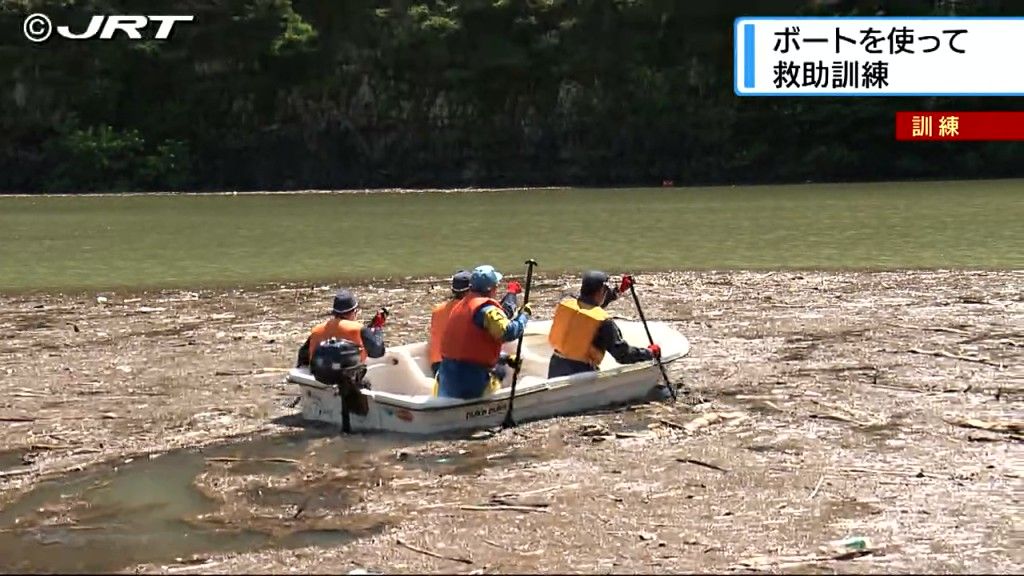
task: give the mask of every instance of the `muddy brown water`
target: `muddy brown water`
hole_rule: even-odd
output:
[[[138,564],[183,562],[202,554],[247,552],[271,548],[289,549],[310,546],[336,546],[389,525],[387,517],[369,523],[356,521],[349,530],[343,522],[327,528],[301,525],[282,530],[269,529],[250,518],[217,514],[225,499],[200,488],[201,476],[219,465],[219,480],[247,479],[240,493],[251,509],[294,507],[309,516],[341,514],[358,500],[355,486],[380,484],[384,478],[376,465],[359,467],[358,461],[371,454],[386,459],[399,469],[421,470],[450,475],[473,474],[488,466],[498,466],[518,458],[507,453],[496,458],[466,449],[420,455],[402,449],[404,438],[393,436],[342,436],[311,433],[242,441],[195,450],[180,450],[122,461],[119,465],[103,465],[40,485],[0,511],[0,571],[61,572],[114,571]],[[320,465],[347,472],[341,481],[327,484],[309,481],[308,469]],[[296,481],[283,486],[276,480],[292,478]]]
[[[643,405],[647,412],[609,412],[528,423],[485,439],[422,440],[369,437],[345,444],[295,425],[295,390],[281,376],[338,286],[271,286],[258,289],[86,294],[0,295],[0,570],[83,571],[75,566],[172,573],[346,572],[358,567],[389,573],[464,572],[662,573],[739,571],[1016,573],[1024,563],[1021,542],[1024,447],[1020,434],[952,425],[953,419],[1018,424],[1024,411],[1024,271],[845,272],[686,272],[637,276],[646,317],[670,322],[692,340],[691,354],[669,370],[708,402]],[[386,302],[393,313],[386,330],[389,346],[424,339],[431,304],[447,292],[446,278],[352,286],[369,310]],[[559,296],[576,288],[578,277],[540,276],[531,299],[539,318],[548,318]],[[870,538],[876,550],[864,557],[836,560],[817,551],[826,542],[853,536]],[[691,432],[679,428],[715,412],[734,415]],[[136,470],[167,485],[132,491],[114,480],[145,486]],[[635,318],[631,301],[614,304],[614,313]],[[186,532],[205,541],[202,546],[183,543]],[[496,498],[519,507],[496,508]]]

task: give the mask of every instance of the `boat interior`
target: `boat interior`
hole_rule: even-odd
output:
[[[435,381],[430,368],[427,342],[418,342],[389,348],[382,358],[367,360],[367,372],[365,380],[373,392],[407,397],[411,400],[422,402],[430,398],[435,402],[462,403],[460,399],[434,398]],[[551,320],[530,322],[523,340],[522,353],[523,363],[516,389],[522,391],[547,383],[548,364],[553,351],[546,338],[551,325]],[[658,322],[650,322],[649,327],[656,342],[662,347],[663,361],[670,361],[689,352],[689,344],[686,338],[666,324]],[[644,347],[649,343],[642,323],[633,321],[617,321],[626,341],[635,346]],[[610,354],[606,354],[600,367],[603,372],[621,367]],[[510,369],[503,383],[503,389],[495,394],[500,395],[511,387],[512,372]],[[515,354],[517,342],[505,343],[503,349],[510,354]]]

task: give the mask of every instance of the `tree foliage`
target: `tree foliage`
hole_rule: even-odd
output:
[[[812,98],[739,98],[733,93],[732,26],[735,16],[782,13],[873,14],[880,2],[776,0],[735,0],[723,3],[664,0],[191,0],[26,0],[0,2],[0,25],[18,31],[26,14],[39,11],[80,30],[94,13],[196,14],[196,22],[178,26],[170,41],[31,42],[11,33],[0,39],[0,73],[6,80],[0,96],[0,191],[43,191],[326,188],[420,186],[550,185],[650,185],[669,179],[681,184],[1000,176],[1021,175],[1020,144],[896,143],[892,134],[896,109],[1022,109],[1021,103],[1010,99]],[[891,14],[929,14],[935,4],[927,0],[886,1]],[[973,5],[976,13],[1001,11],[998,1]]]

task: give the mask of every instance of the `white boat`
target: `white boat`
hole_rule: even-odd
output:
[[[383,431],[421,435],[498,426],[503,422],[508,407],[512,374],[510,369],[500,390],[481,398],[466,400],[433,396],[434,381],[429,364],[426,341],[388,348],[383,358],[368,359],[362,394],[366,401],[364,415],[350,411],[350,431]],[[522,346],[523,365],[517,382],[513,411],[514,421],[520,422],[582,412],[608,406],[644,400],[664,389],[662,376],[656,362],[650,361],[626,365],[619,365],[610,354],[606,354],[599,371],[547,379],[548,364],[553,351],[547,340],[551,320],[529,322]],[[291,369],[287,380],[299,386],[303,419],[343,425],[342,403],[338,387],[320,383],[304,367]],[[690,347],[688,339],[664,322],[648,322],[651,334],[662,350],[662,363],[668,365],[686,355]],[[618,324],[626,341],[635,346],[644,347],[649,342],[641,322],[619,320]],[[516,346],[514,342],[504,344],[504,350],[514,355]]]

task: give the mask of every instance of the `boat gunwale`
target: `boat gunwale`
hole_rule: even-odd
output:
[[[360,390],[364,395],[383,406],[404,409],[419,413],[455,410],[478,405],[509,400],[511,393],[510,388],[504,388],[496,394],[443,405],[413,405],[414,402],[400,398],[401,395],[369,389]],[[516,390],[516,399],[544,392],[583,385],[585,383],[573,380],[571,376],[544,380],[539,384]],[[641,363],[621,365],[611,370],[580,373],[595,376],[586,380],[605,379],[625,374],[654,368],[658,364],[649,360]],[[292,382],[290,370],[287,381],[306,387],[322,390],[333,388],[314,379],[310,382]],[[662,359],[661,364],[666,366],[683,358],[687,353],[679,353]],[[550,383],[561,378],[565,378],[562,382]],[[651,387],[664,386],[662,382]],[[388,396],[379,396],[384,393]]]

